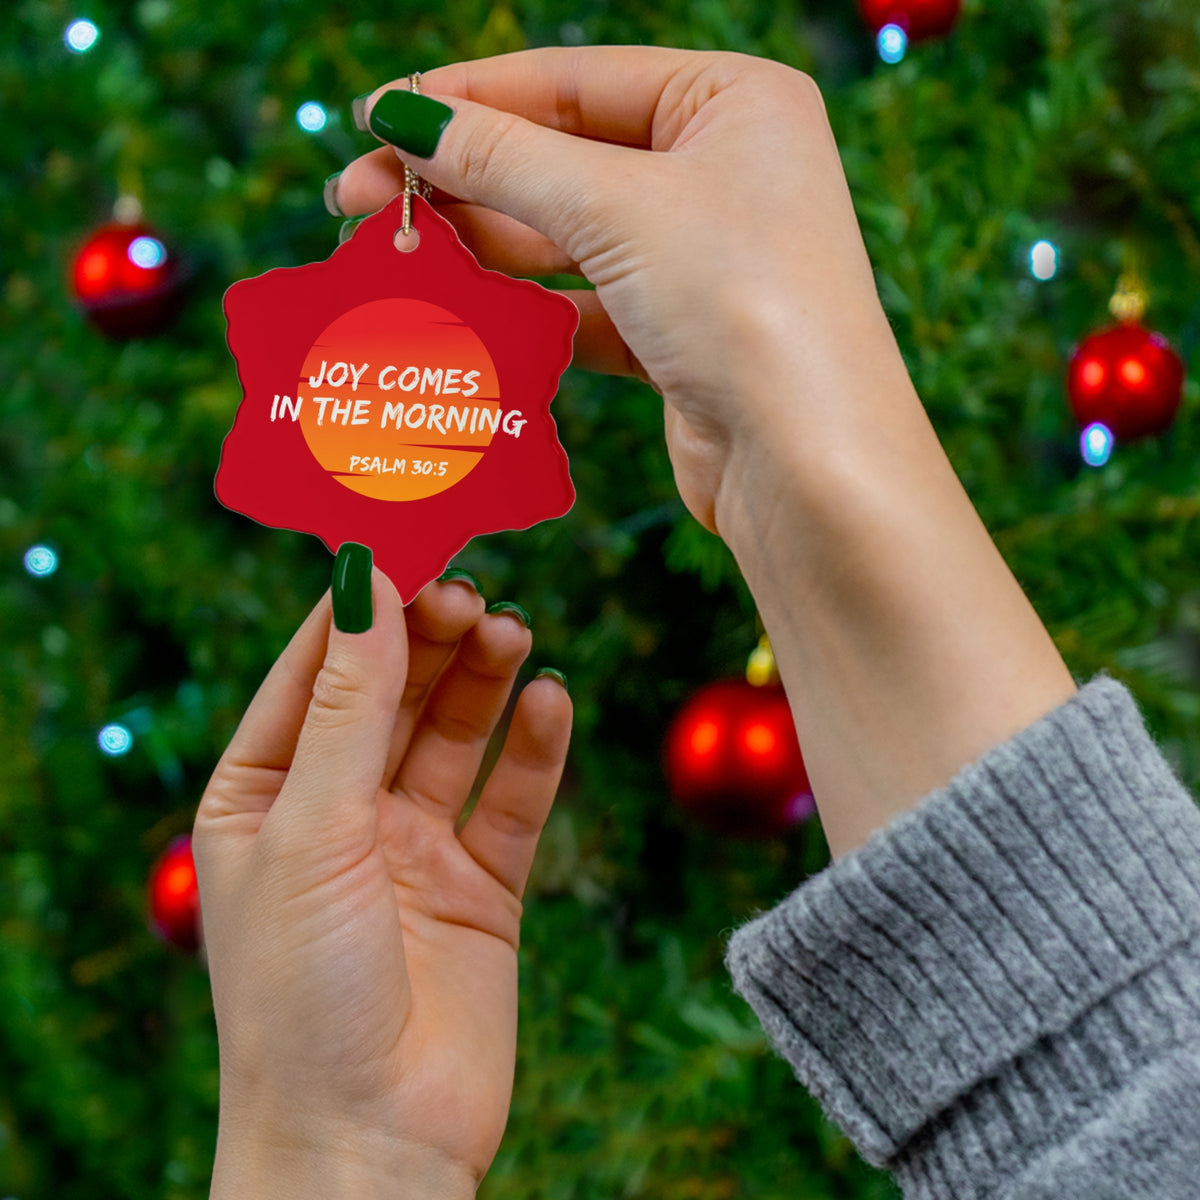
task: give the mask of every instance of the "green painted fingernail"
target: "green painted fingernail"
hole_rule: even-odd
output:
[[[370,131],[383,140],[421,158],[428,158],[433,155],[443,132],[454,114],[450,107],[434,99],[405,90],[393,89],[384,93],[374,105],[369,118]]]
[[[365,110],[366,103],[372,92],[368,92],[355,97],[351,102],[351,112],[354,125],[361,132],[369,132]]]
[[[500,601],[489,606],[485,611],[489,614],[509,614],[514,616],[522,622],[527,628],[531,627],[531,617],[527,610],[515,602],[509,601]]]
[[[346,215],[339,207],[337,199],[337,187],[341,171],[332,174],[325,179],[323,186],[323,200],[326,210],[331,216],[342,217]]]
[[[373,622],[372,590],[371,585],[373,557],[369,547],[352,542],[342,543],[338,551],[333,569],[332,598],[334,622],[338,630],[349,633],[360,633],[370,629]]]
[[[539,679],[545,677],[551,678],[561,685],[565,691],[569,691],[566,677],[564,673],[554,668],[544,667],[538,670],[535,675],[535,679]]]
[[[482,594],[482,589],[479,581],[474,575],[462,568],[450,567],[438,578],[437,582],[454,581],[461,581],[467,583],[478,593]]]
[[[347,219],[340,227],[338,235],[338,244],[340,245],[349,240],[357,228],[365,218],[361,217]]]

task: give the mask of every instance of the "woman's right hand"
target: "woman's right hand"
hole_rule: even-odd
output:
[[[765,472],[770,446],[837,433],[858,395],[880,395],[879,373],[908,389],[908,380],[878,296],[820,92],[810,77],[774,62],[740,55],[640,47],[535,50],[439,68],[421,76],[421,93],[448,103],[455,112],[430,160],[385,146],[351,163],[338,179],[336,199],[345,214],[376,211],[402,190],[405,162],[438,189],[434,200],[484,266],[524,276],[579,271],[597,290],[567,292],[582,310],[575,362],[602,371],[637,374],[652,384],[665,399],[667,442],[682,499],[706,528],[719,528],[721,490],[745,491],[728,473]],[[377,90],[365,101],[368,116],[384,91],[409,86],[402,78]]]

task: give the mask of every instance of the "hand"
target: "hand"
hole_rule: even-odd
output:
[[[331,625],[329,596],[320,602],[270,672],[218,766],[200,804],[193,841],[220,1044],[221,1117],[212,1196],[270,1196],[471,1195],[493,1159],[508,1116],[515,1055],[520,898],[565,759],[572,707],[564,689],[551,679],[536,679],[520,695],[502,752],[462,830],[455,832],[488,742],[532,641],[523,621],[503,613],[485,615],[483,598],[461,581],[429,584],[406,613],[390,581],[373,572],[374,623],[368,631],[350,635]]]
[[[435,186],[435,199],[485,266],[530,275],[577,269],[595,285],[595,293],[568,292],[582,310],[575,357],[582,366],[640,374],[664,396],[667,445],[681,497],[695,517],[729,543],[771,636],[825,830],[835,854],[852,848],[975,758],[1066,699],[1075,687],[1052,642],[992,543],[936,440],[883,313],[819,90],[805,75],[765,60],[644,47],[538,50],[442,68],[423,74],[421,92],[445,101],[455,112],[428,161],[386,146],[351,163],[338,180],[336,197],[344,212],[374,211],[402,189],[402,160]],[[371,94],[368,113],[388,88],[409,86],[402,79]]]
[[[664,396],[668,447],[681,496],[694,515],[711,530],[721,524],[717,503],[730,462],[743,452],[761,469],[762,446],[817,434],[855,394],[848,378],[829,369],[839,354],[859,381],[889,373],[908,381],[878,297],[820,92],[810,78],[780,64],[739,55],[636,47],[537,50],[431,70],[422,76],[421,92],[451,104],[455,114],[429,161],[384,147],[349,164],[338,180],[336,198],[344,213],[374,212],[403,188],[403,159],[437,188],[435,202],[485,267],[526,275],[579,271],[596,290],[566,292],[582,311],[575,356],[579,365],[642,376]],[[368,114],[385,90],[409,86],[401,79],[378,89],[367,102]]]

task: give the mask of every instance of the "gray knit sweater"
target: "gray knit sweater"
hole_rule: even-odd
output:
[[[1200,1197],[1200,812],[1156,749],[1127,690],[1102,677],[1058,709],[962,771],[951,783],[733,935],[726,957],[736,988],[751,1004],[780,1054],[870,1162],[895,1170],[908,1200],[1180,1200]]]

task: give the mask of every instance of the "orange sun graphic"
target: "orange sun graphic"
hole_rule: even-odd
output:
[[[549,407],[570,357],[578,315],[572,302],[531,283],[483,270],[458,240],[450,224],[414,196],[412,224],[420,239],[416,249],[402,254],[393,245],[403,202],[400,197],[360,224],[351,238],[322,263],[280,269],[234,284],[224,296],[229,338],[244,396],[223,447],[214,489],[222,504],[267,525],[315,534],[333,551],[345,540],[366,543],[407,604],[474,535],[527,527],[564,514],[575,500],[568,465]]]

